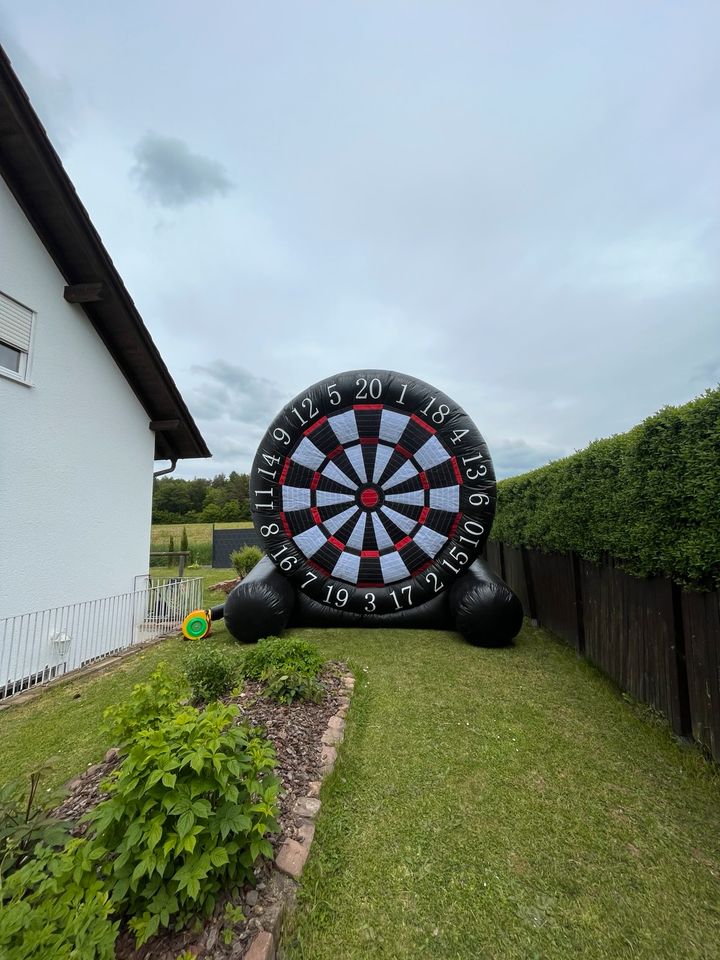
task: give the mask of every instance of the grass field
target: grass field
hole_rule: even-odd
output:
[[[194,523],[192,524],[152,524],[151,545],[152,550],[166,550],[171,535],[175,541],[175,549],[179,549],[180,539],[184,527],[187,532],[189,546],[212,543],[212,537],[213,523]],[[225,529],[252,528],[252,521],[238,521],[217,523],[213,526],[219,529]]]
[[[353,630],[296,631],[317,641],[328,657],[348,659],[358,679],[339,762],[324,788],[315,841],[302,883],[299,909],[285,939],[287,960],[403,960],[409,958],[525,960],[529,958],[611,960],[716,960],[720,954],[720,775],[694,748],[674,742],[665,724],[626,700],[597,671],[544,631],[526,625],[513,648],[485,651],[468,646],[455,634],[433,631]],[[0,713],[0,771],[24,773],[54,754],[52,781],[59,783],[100,757],[108,745],[99,730],[103,707],[121,697],[161,659],[178,662],[187,646],[170,639],[105,674],[50,690],[35,701]],[[208,643],[234,643],[220,623]],[[203,571],[206,587],[229,572]]]
[[[204,565],[209,565],[212,561],[212,539],[213,523],[195,523],[193,524],[152,524],[150,552],[160,552],[168,550],[170,537],[173,537],[175,551],[180,550],[182,531],[185,527],[188,537],[188,548],[190,552],[190,562],[194,562]],[[243,529],[252,528],[253,524],[249,521],[215,523],[214,527],[221,529]]]

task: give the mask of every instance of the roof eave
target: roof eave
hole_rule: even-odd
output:
[[[155,459],[207,458],[211,454],[119,274],[92,223],[5,53],[0,46],[0,172],[68,285],[92,282],[102,283],[103,297],[100,301],[80,304],[151,420],[178,420],[176,429],[155,432]]]

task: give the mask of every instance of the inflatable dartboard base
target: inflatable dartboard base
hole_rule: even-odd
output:
[[[494,518],[496,489],[493,465],[483,437],[469,415],[445,393],[417,378],[391,371],[370,369],[345,372],[310,386],[280,411],[261,440],[250,474],[251,515],[267,558],[230,595],[223,611],[230,632],[240,640],[270,635],[289,625],[320,625],[457,627],[470,642],[505,643],[519,630],[517,598],[479,561]]]
[[[264,558],[229,595],[223,607],[212,610],[213,620],[224,615],[229,632],[240,642],[253,642],[264,637],[279,634],[291,627],[401,628],[455,630],[474,646],[497,647],[509,645],[520,630],[523,619],[522,607],[517,595],[480,560],[475,561],[468,572],[456,580],[450,592],[445,592],[414,608],[383,615],[356,613],[352,611],[335,610],[294,592],[268,559]]]

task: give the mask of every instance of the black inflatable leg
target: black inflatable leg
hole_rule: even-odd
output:
[[[496,576],[482,560],[476,560],[465,574],[456,580],[450,589],[449,604],[450,615],[454,620],[456,630],[471,644],[488,647],[508,646],[519,632],[523,621],[523,612],[520,600],[501,578]]]
[[[289,580],[281,574],[267,557],[263,557],[246,578],[231,591],[224,605],[224,618],[229,631],[236,640],[243,642],[254,642],[261,638],[281,633],[286,626],[293,611],[295,600],[295,591]]]

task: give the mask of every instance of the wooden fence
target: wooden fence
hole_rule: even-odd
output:
[[[637,700],[650,704],[667,717],[676,735],[695,737],[720,763],[720,593],[686,592],[665,578],[636,579],[608,562],[600,567],[570,554],[548,553],[490,541],[487,546],[488,563],[520,597],[526,616],[549,629],[602,670]]]

